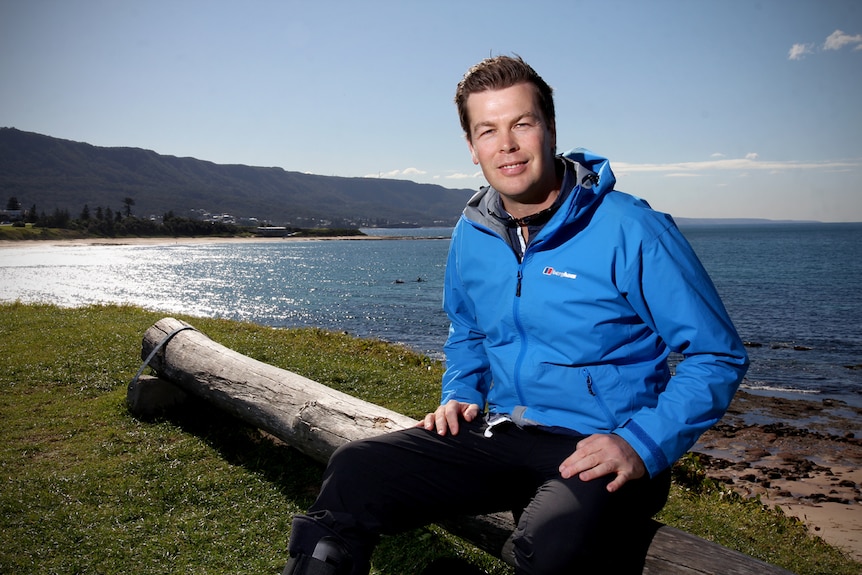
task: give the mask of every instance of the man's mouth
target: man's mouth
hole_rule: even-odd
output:
[[[504,170],[508,170],[517,168],[526,164],[525,160],[524,162],[516,162],[503,165],[500,166],[499,169]]]

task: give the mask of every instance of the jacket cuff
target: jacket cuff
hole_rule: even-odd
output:
[[[641,426],[632,420],[629,420],[620,427],[616,429],[613,433],[621,437],[631,445],[641,458],[650,477],[654,477],[669,467],[670,463],[662,449],[646,432]]]

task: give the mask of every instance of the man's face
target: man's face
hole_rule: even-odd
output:
[[[470,126],[468,144],[474,163],[480,165],[486,179],[503,197],[505,206],[507,200],[521,204],[542,203],[557,183],[554,165],[555,128],[547,124],[539,108],[535,89],[531,84],[523,83],[505,89],[485,91],[471,94],[468,98],[466,104]]]

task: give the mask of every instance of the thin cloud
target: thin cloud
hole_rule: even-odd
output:
[[[480,177],[484,177],[481,171],[478,171],[471,174],[461,173],[455,173],[444,176],[445,179],[471,179]]]
[[[777,161],[761,161],[757,152],[749,152],[742,158],[728,158],[722,153],[713,153],[710,160],[696,162],[652,163],[642,163],[613,162],[612,167],[618,175],[639,173],[644,174],[650,173],[669,178],[695,178],[721,171],[734,172],[741,177],[755,172],[766,173],[783,173],[791,171],[813,171],[850,172],[862,169],[862,159],[817,162]],[[479,179],[484,177],[480,170],[474,173],[457,172],[441,176],[434,176],[434,179],[459,180]]]
[[[416,168],[410,167],[402,171],[403,176],[404,175],[423,175],[427,172]]]
[[[698,162],[687,162],[660,164],[639,164],[620,162],[612,165],[617,172],[624,173],[650,173],[663,174],[669,177],[679,177],[685,175],[695,176],[705,172],[724,171],[749,172],[758,171],[777,172],[819,170],[854,170],[862,167],[862,161],[789,162],[773,161],[759,161],[757,153],[749,153],[745,158],[731,159],[722,159]]]
[[[813,54],[813,44],[794,44],[789,51],[788,56],[788,60],[798,60],[802,59],[805,55],[809,54]]]
[[[362,177],[369,178],[381,178],[390,179],[404,177],[422,176],[428,172],[412,167],[401,170],[397,169],[386,172],[381,172],[374,174],[367,174]]]
[[[823,45],[823,50],[839,50],[846,46],[853,46],[853,50],[862,50],[862,34],[852,35],[847,34],[840,30],[835,30],[826,40]]]
[[[829,35],[819,49],[823,51],[837,51],[849,46],[854,51],[862,51],[862,34],[850,35],[837,28],[833,33]],[[813,43],[797,43],[792,45],[788,53],[788,60],[801,60],[807,55],[814,54],[817,50],[817,46]]]
[[[473,173],[452,172],[445,174],[437,174],[429,175],[427,171],[412,167],[402,169],[398,169],[370,174],[367,174],[361,177],[375,179],[411,179],[419,181],[424,179],[431,180],[472,180],[484,178],[482,171],[477,171]]]

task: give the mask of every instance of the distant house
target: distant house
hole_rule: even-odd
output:
[[[0,222],[10,222],[19,221],[24,218],[24,210],[11,210],[5,209],[0,211]]]
[[[276,226],[262,226],[257,228],[257,232],[258,236],[265,237],[285,237],[287,233],[286,227]]]

